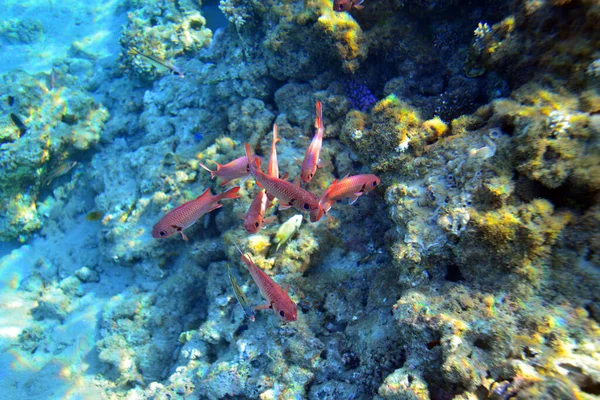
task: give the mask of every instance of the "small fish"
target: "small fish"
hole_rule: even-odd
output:
[[[289,219],[279,227],[273,242],[277,243],[276,251],[279,251],[280,246],[286,243],[300,227],[303,219],[303,217],[301,214],[297,214]]]
[[[280,209],[285,209],[293,207],[301,211],[310,212],[311,222],[317,221],[322,215],[322,210],[319,204],[319,199],[313,194],[299,187],[299,182],[296,184],[280,179],[269,176],[260,169],[261,160],[257,157],[253,156],[249,145],[247,142],[245,145],[247,156],[249,161],[249,168],[251,173],[254,177],[258,185],[266,189],[267,193],[272,195],[280,200],[281,204]]]
[[[353,8],[360,10],[364,8],[362,4],[364,0],[334,0],[333,6],[333,10],[339,12],[349,11]]]
[[[213,196],[210,191],[210,188],[205,190],[202,194],[195,199],[187,202],[170,211],[157,223],[153,226],[152,235],[155,238],[166,238],[179,232],[184,240],[188,240],[182,231],[194,224],[201,216],[223,206],[218,202],[223,199],[232,199],[239,198],[237,192],[241,189],[238,185],[222,193]]]
[[[237,283],[230,270],[229,264],[227,264],[228,271],[229,277],[235,296],[242,307],[246,316],[252,321],[255,321],[255,314],[254,310],[250,305],[245,295]]]
[[[276,143],[280,140],[277,136],[277,126],[275,123],[273,126],[273,134],[271,150],[269,161],[267,169],[267,175],[275,178],[279,178],[278,159],[277,160]],[[270,202],[274,199],[274,196],[267,194]]]
[[[267,208],[268,199],[265,189],[259,191],[255,198],[253,200],[248,210],[244,219],[244,227],[248,233],[253,234],[259,231],[263,223],[264,216]]]
[[[157,69],[166,68],[172,73],[179,76],[179,77],[184,78],[184,75],[180,69],[170,62],[159,58],[153,55],[143,53],[133,47],[129,49],[136,55],[142,56],[147,61]]]
[[[86,220],[91,221],[96,221],[100,220],[103,216],[102,212],[98,211],[91,211],[93,212],[89,212],[85,217]]]
[[[57,73],[54,67],[53,67],[49,76],[49,85],[51,90],[55,89],[57,86]]]
[[[211,170],[204,164],[200,163],[200,166],[211,173],[211,180],[218,176],[224,180],[220,186],[224,186],[232,180],[240,178],[247,178],[250,174],[248,163],[248,158],[245,156],[243,156],[223,165],[212,161],[216,165],[217,169],[215,171]]]
[[[76,161],[70,161],[72,162],[67,162],[60,165],[56,168],[50,172],[48,174],[45,178],[42,183],[49,186],[53,179],[55,179],[66,174],[79,163]]]
[[[334,202],[346,198],[350,198],[350,204],[353,204],[361,195],[374,189],[381,183],[380,179],[376,176],[372,174],[360,174],[362,175],[348,176],[338,181],[336,179],[325,191],[320,198],[320,205],[324,212],[328,212]]]
[[[317,169],[321,166],[319,157],[322,146],[324,132],[324,128],[322,116],[322,106],[320,101],[317,101],[316,106],[316,116],[315,126],[317,130],[309,146],[306,151],[301,171],[301,178],[304,183],[308,183],[313,177]]]
[[[257,285],[263,297],[267,300],[268,304],[254,307],[254,310],[267,309],[273,309],[283,322],[296,321],[297,317],[297,308],[295,303],[289,297],[288,293],[289,286],[284,290],[270,277],[263,272],[252,260],[248,255],[244,254],[236,243],[236,247],[241,256],[241,260],[246,266],[253,279]]]

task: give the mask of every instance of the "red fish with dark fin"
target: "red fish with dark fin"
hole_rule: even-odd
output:
[[[152,236],[159,239],[166,238],[179,232],[184,240],[188,240],[183,231],[195,223],[201,216],[223,206],[218,202],[223,199],[232,199],[239,198],[238,192],[241,188],[237,186],[222,193],[213,196],[209,188],[195,199],[185,203],[168,212],[159,222],[154,225],[152,232]]]
[[[250,174],[248,167],[248,160],[246,156],[243,156],[223,165],[212,161],[216,165],[217,169],[213,171],[209,169],[206,165],[200,163],[201,167],[211,173],[211,179],[218,177],[222,178],[224,180],[219,186],[223,186],[235,179],[248,177]]]
[[[277,160],[276,144],[279,140],[277,133],[277,126],[275,123],[273,126],[273,135],[271,149],[267,171],[267,175],[275,178],[279,178],[278,159]],[[267,194],[270,203],[274,198],[274,196]],[[267,206],[270,207],[270,204]]]
[[[372,174],[360,174],[362,175],[348,176],[338,181],[336,180],[327,188],[320,198],[320,205],[324,212],[328,212],[334,202],[341,199],[350,198],[350,204],[353,204],[359,196],[376,188],[381,182],[379,178]]]
[[[241,256],[241,260],[246,266],[250,274],[257,285],[261,293],[266,300],[268,304],[254,307],[255,310],[266,309],[273,309],[276,315],[284,322],[291,322],[297,320],[297,306],[289,297],[288,293],[289,286],[284,290],[270,277],[263,272],[252,260],[248,255],[244,254],[236,243],[236,247]]]
[[[333,6],[333,10],[337,12],[340,12],[349,11],[353,8],[360,10],[364,8],[362,4],[364,0],[334,0]]]
[[[267,207],[268,200],[267,195],[264,189],[259,192],[253,200],[244,218],[244,227],[248,233],[253,234],[259,231],[262,226],[265,214]]]
[[[322,105],[320,101],[317,101],[316,106],[316,115],[317,115],[315,123],[317,130],[309,146],[306,151],[300,174],[301,178],[304,183],[308,183],[313,177],[320,165],[320,159],[319,159],[322,146],[324,131],[322,112]]]
[[[301,211],[310,213],[311,222],[317,221],[322,215],[322,210],[319,204],[319,199],[313,194],[299,187],[299,182],[296,184],[280,179],[268,176],[260,168],[261,161],[257,157],[253,156],[249,145],[247,142],[245,146],[247,156],[250,161],[249,165],[250,171],[259,186],[265,188],[267,192],[280,200],[281,204],[280,208],[283,209],[293,207]]]

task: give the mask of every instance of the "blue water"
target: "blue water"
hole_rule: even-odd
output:
[[[366,2],[345,12],[334,12],[332,1],[272,2],[70,1],[9,1],[0,9],[0,383],[3,399],[193,398],[198,399],[600,398],[598,211],[600,33],[595,27],[598,6],[587,2],[473,2],[465,1]],[[278,177],[263,177],[272,157],[273,129],[277,129]],[[275,198],[272,208],[259,202],[262,185]],[[256,308],[256,321],[249,321],[239,301]],[[245,143],[259,165],[245,161]],[[232,276],[244,296],[234,294]]]

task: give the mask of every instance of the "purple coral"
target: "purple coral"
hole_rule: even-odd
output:
[[[353,79],[346,79],[345,82],[344,87],[352,108],[365,112],[375,103],[377,102],[377,100],[368,87],[363,83],[358,82]]]

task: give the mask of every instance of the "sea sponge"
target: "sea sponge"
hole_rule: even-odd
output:
[[[418,112],[393,94],[376,103],[368,115],[355,110],[348,112],[341,138],[343,142],[353,147],[360,156],[365,158],[369,162],[384,162],[404,152],[410,147],[416,147],[422,149],[425,142],[421,140],[421,122]]]

